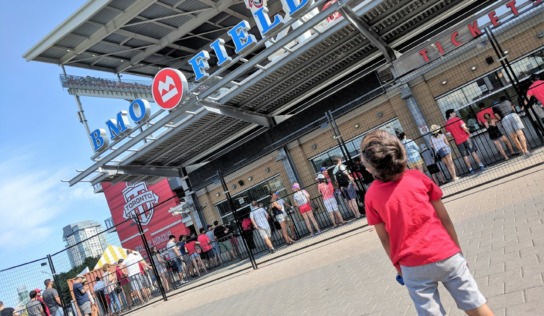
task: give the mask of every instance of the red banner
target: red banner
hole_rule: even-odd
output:
[[[113,185],[107,182],[102,183],[102,187],[120,240],[123,248],[136,250],[142,254],[145,254],[142,240],[138,233],[138,229],[135,220],[132,219],[137,215],[140,220],[148,242],[151,247],[155,246],[159,249],[164,248],[168,240],[168,236],[172,234],[177,236],[182,235],[189,234],[189,231],[182,222],[180,215],[173,215],[168,212],[170,208],[180,204],[176,195],[170,188],[168,181],[165,179],[155,184],[149,185],[143,182],[134,184],[124,183],[120,183]]]

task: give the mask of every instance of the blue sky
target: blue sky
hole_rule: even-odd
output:
[[[91,219],[102,223],[110,214],[104,196],[94,194],[90,184],[84,183],[71,187],[60,181],[69,179],[76,175],[76,169],[84,169],[91,164],[92,151],[83,127],[76,116],[77,109],[74,97],[70,95],[61,86],[58,75],[63,72],[59,66],[37,62],[26,62],[22,57],[25,52],[85,3],[85,0],[59,1],[33,1],[0,1],[2,49],[0,55],[1,68],[0,83],[2,100],[0,122],[0,150],[2,154],[0,158],[0,218],[3,224],[0,230],[0,270],[61,250],[64,246],[62,239],[62,227],[73,222]],[[83,97],[82,101],[91,128],[103,127],[106,120],[114,116],[120,110],[128,108],[128,102],[121,100],[98,99]],[[113,74],[100,73],[67,67],[68,74],[78,75],[94,75],[115,79]]]

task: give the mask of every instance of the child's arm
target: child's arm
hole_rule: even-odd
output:
[[[384,223],[380,223],[375,225],[374,226],[374,227],[380,240],[385,251],[388,257],[391,258],[390,253],[390,241],[388,233],[385,228],[385,224]],[[395,266],[395,267],[400,275],[401,273],[400,268],[399,266]]]
[[[456,233],[455,228],[443,203],[442,200],[438,199],[440,200],[430,201],[433,206],[438,216],[442,223],[442,224],[446,229],[448,233],[457,246],[460,248],[460,244]]]

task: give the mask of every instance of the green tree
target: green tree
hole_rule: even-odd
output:
[[[61,299],[64,304],[68,304],[71,302],[72,298],[70,293],[70,289],[68,284],[68,280],[75,278],[80,271],[84,270],[87,266],[90,269],[94,268],[100,258],[101,257],[92,258],[94,257],[89,257],[84,260],[83,264],[77,266],[66,272],[58,274],[56,278],[56,283],[57,281],[56,287],[58,292]]]

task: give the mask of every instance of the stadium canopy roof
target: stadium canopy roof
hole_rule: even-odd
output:
[[[233,63],[223,69],[215,66],[214,56],[210,59],[211,77],[202,83],[192,85],[193,98],[172,112],[164,111],[153,116],[153,120],[101,154],[93,156],[94,164],[69,181],[71,185],[83,181],[130,181],[153,180],[160,176],[184,176],[181,166],[189,170],[217,158],[285,118],[296,115],[306,108],[301,102],[335,83],[341,78],[357,71],[372,72],[385,65],[398,54],[409,51],[419,44],[458,22],[478,12],[497,1],[468,0],[342,0],[324,9],[325,0],[318,0],[309,10],[316,8],[322,11],[265,49],[264,39],[256,47],[241,55],[233,55],[233,44],[226,32],[242,20],[248,20],[252,32],[260,40],[260,34],[244,2],[236,0],[95,0],[87,3],[26,53],[24,59],[115,73],[126,73],[151,77],[164,67],[180,69],[192,80],[188,59],[201,50],[209,50],[209,44],[219,38],[225,39],[227,51],[233,58]],[[269,0],[269,16],[279,13],[283,14],[281,1]],[[325,18],[338,10],[351,19],[344,18],[324,25]],[[222,106],[222,110],[204,109],[201,102],[206,98]],[[313,35],[303,43],[295,46],[297,36],[307,31]],[[271,61],[271,55],[279,53],[282,57]]]

